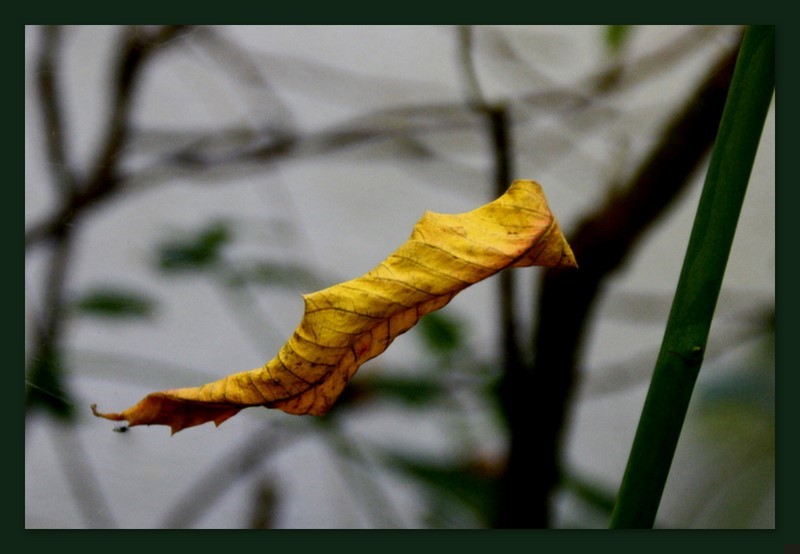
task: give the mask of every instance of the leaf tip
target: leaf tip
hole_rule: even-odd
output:
[[[121,421],[126,419],[122,414],[116,413],[102,413],[97,410],[97,404],[91,404],[90,408],[93,414],[98,417],[114,421]]]
[[[564,249],[562,253],[562,257],[557,267],[578,269],[579,267],[574,253],[568,243],[567,244],[565,240],[564,245]]]

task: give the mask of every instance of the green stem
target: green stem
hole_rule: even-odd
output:
[[[774,26],[752,26],[745,32],[693,227],[662,344],[611,520],[610,528],[649,528],[653,525],[704,353],[709,331],[752,167],[774,89]]]

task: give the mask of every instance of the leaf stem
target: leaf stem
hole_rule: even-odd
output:
[[[701,365],[714,312],[747,186],[774,88],[774,26],[752,26],[745,32],[706,178],[663,340],[611,521],[610,528],[649,528],[653,525],[693,390]]]

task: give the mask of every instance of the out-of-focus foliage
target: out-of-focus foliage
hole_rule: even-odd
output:
[[[627,25],[607,25],[605,33],[605,38],[607,46],[612,53],[617,53],[621,51],[629,37],[632,30],[631,26]]]
[[[229,224],[220,221],[211,223],[194,235],[181,240],[171,240],[160,245],[158,258],[160,269],[167,271],[193,271],[206,269],[215,265],[219,262],[222,248],[233,239]]]
[[[112,318],[148,317],[153,313],[155,302],[138,291],[116,287],[99,286],[88,291],[75,301],[74,308],[84,315]]]
[[[461,324],[450,315],[434,312],[427,315],[421,319],[418,325],[421,337],[426,347],[436,354],[445,357],[449,356],[463,346],[464,342],[464,330]]]

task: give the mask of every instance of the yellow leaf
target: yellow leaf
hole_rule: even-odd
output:
[[[531,180],[516,180],[501,198],[470,212],[454,215],[427,212],[415,226],[409,239],[375,268],[363,276],[304,296],[305,310],[299,326],[274,359],[258,369],[236,373],[200,387],[175,389],[150,394],[134,406],[120,413],[99,413],[93,404],[92,410],[97,416],[116,421],[127,421],[129,426],[157,424],[169,425],[173,432],[209,421],[218,425],[244,408],[256,406],[279,409],[292,414],[323,415],[329,410],[360,366],[384,351],[396,337],[413,327],[422,316],[444,306],[461,290],[506,268],[536,265],[547,266],[577,267],[573,254],[548,206],[540,185]]]

